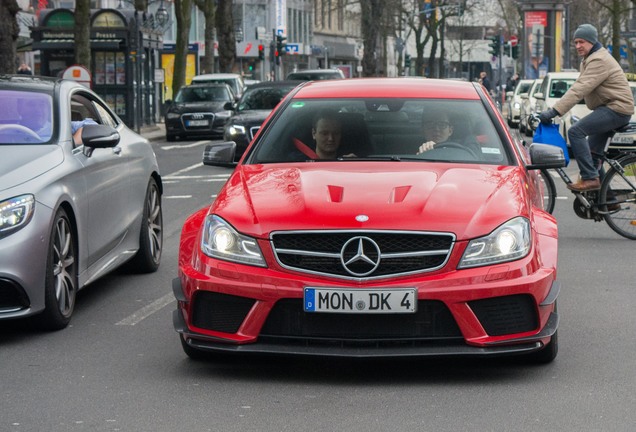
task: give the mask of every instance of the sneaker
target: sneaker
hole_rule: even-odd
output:
[[[598,177],[593,179],[580,179],[575,183],[571,183],[567,185],[567,188],[573,191],[581,192],[600,189],[600,181]]]

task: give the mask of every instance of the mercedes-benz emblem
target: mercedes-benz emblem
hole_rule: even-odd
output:
[[[357,236],[348,240],[341,249],[341,261],[344,268],[352,275],[358,277],[366,276],[374,272],[380,264],[381,255],[379,247],[375,241],[368,237],[362,236]]]

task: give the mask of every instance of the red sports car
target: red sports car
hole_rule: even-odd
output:
[[[535,362],[550,362],[556,357],[558,317],[556,303],[560,285],[557,279],[557,222],[543,207],[542,185],[536,170],[564,166],[562,150],[538,143],[527,148],[512,136],[500,113],[479,84],[448,80],[405,78],[375,78],[310,82],[295,88],[270,115],[212,205],[190,216],[183,226],[179,254],[179,274],[172,284],[178,303],[173,319],[185,353],[195,359],[210,351],[365,357],[526,355]],[[226,165],[234,160],[235,142],[212,144],[204,154],[204,163]]]

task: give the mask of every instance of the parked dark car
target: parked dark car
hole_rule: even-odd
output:
[[[266,118],[279,102],[283,98],[294,88],[303,81],[274,81],[270,82],[263,82],[249,86],[239,101],[235,104],[230,104],[234,113],[226,124],[223,137],[225,141],[233,141],[237,143],[236,152],[236,160],[238,161]]]
[[[184,139],[191,137],[220,138],[223,134],[224,127],[232,112],[226,108],[226,103],[234,101],[234,94],[228,84],[218,83],[206,83],[184,86],[179,90],[174,100],[166,101],[168,105],[165,118],[166,136],[167,141],[173,141],[178,137]]]

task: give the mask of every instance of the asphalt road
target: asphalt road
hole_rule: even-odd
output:
[[[532,366],[508,360],[406,360],[380,361],[330,360],[269,357],[228,358],[214,362],[194,362],[184,356],[170,317],[175,306],[169,283],[176,276],[179,229],[188,214],[212,200],[231,170],[199,165],[203,145],[192,142],[154,143],[164,178],[164,256],[158,273],[147,275],[113,274],[81,291],[70,328],[54,333],[40,333],[25,322],[0,322],[0,431],[132,431],[136,432],[207,431],[528,431],[547,430],[570,431],[633,431],[636,426],[636,341],[633,335],[636,327],[633,250],[636,244],[613,233],[606,225],[576,218],[568,191],[558,183],[560,195],[555,212],[560,228],[560,277],[563,287],[558,303],[561,315],[559,356],[547,366]]]

